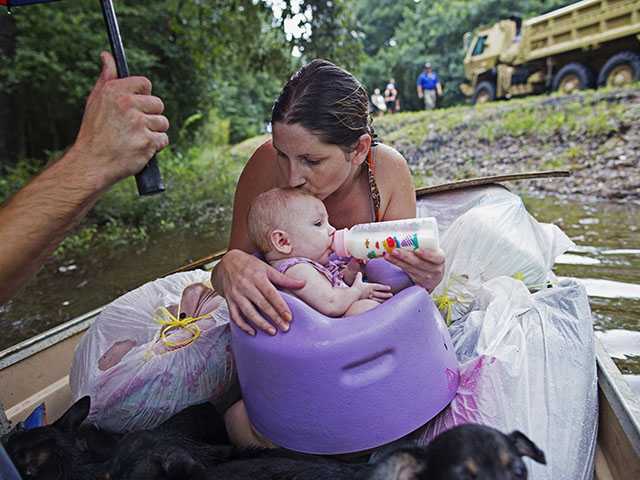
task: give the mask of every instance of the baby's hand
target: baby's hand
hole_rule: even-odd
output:
[[[357,273],[362,271],[362,265],[359,260],[355,259],[356,258],[352,258],[347,264],[342,267],[341,274],[344,282],[348,285],[353,285]]]
[[[391,287],[386,285],[374,283],[367,283],[362,281],[362,273],[358,272],[351,288],[357,289],[360,293],[360,299],[370,299],[380,303],[392,297]]]

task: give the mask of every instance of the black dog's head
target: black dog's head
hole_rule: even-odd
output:
[[[481,425],[467,424],[452,429],[440,435],[425,448],[405,448],[398,450],[381,460],[371,476],[371,480],[527,480],[527,469],[521,457],[527,456],[539,463],[546,464],[544,453],[529,439],[518,430],[506,435],[495,429]]]
[[[72,471],[75,465],[95,463],[105,460],[116,441],[116,437],[93,426],[81,425],[88,415],[90,407],[90,398],[86,396],[77,401],[63,416],[51,425],[25,430],[19,428],[8,436],[6,447],[8,453],[24,479],[60,480],[72,478]]]

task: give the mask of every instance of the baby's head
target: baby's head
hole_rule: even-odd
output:
[[[325,264],[331,252],[331,244],[335,230],[328,222],[328,216],[324,204],[314,196],[292,188],[275,188],[257,196],[252,203],[248,216],[248,228],[250,240],[265,257],[269,261],[293,257],[304,257]]]

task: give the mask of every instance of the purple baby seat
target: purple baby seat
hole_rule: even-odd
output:
[[[233,347],[240,384],[249,416],[256,430],[281,447],[305,453],[334,454],[354,452],[376,447],[400,438],[426,423],[449,404],[457,391],[459,379],[458,366],[451,339],[440,314],[431,298],[422,287],[411,286],[368,313],[345,318],[331,318],[321,314],[294,296],[282,293],[294,316],[290,331],[272,337],[259,331],[253,338],[232,324]]]

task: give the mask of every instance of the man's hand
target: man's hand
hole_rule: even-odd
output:
[[[102,52],[101,57],[103,65],[101,74],[88,98],[80,131],[72,150],[75,157],[81,159],[83,169],[95,182],[96,187],[100,190],[106,189],[118,180],[137,173],[142,170],[153,154],[167,146],[169,142],[166,130],[170,127],[166,117],[161,115],[164,110],[164,105],[160,98],[151,95],[152,85],[146,77],[129,77],[118,80],[115,62],[110,53]]]
[[[72,148],[59,160],[53,163],[0,207],[0,303],[9,299],[40,267],[46,258],[62,240],[69,230],[80,221],[104,191],[117,181],[140,171],[156,151],[165,147],[169,142],[165,132],[169,126],[168,120],[162,114],[164,106],[160,99],[151,95],[151,82],[142,76],[117,79],[115,63],[110,53],[102,53],[103,66],[101,74],[88,98],[80,132]]]

